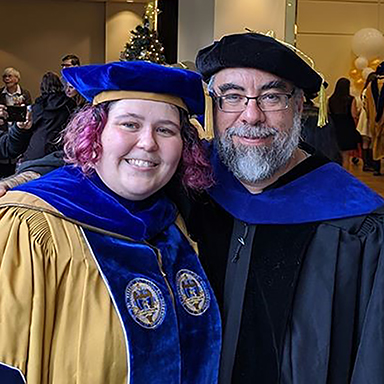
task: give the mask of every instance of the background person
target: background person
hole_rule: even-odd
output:
[[[352,115],[352,105],[354,98],[350,94],[350,81],[345,78],[340,78],[336,84],[334,92],[329,99],[328,106],[329,113],[335,126],[336,135],[339,148],[340,148],[343,160],[343,167],[349,170],[350,162],[350,152],[353,150],[357,150],[360,137],[355,125],[354,119]]]
[[[200,75],[188,71],[164,67],[146,62],[120,62],[65,69],[63,74],[92,104],[76,114],[66,130],[65,149],[67,160],[71,164],[9,192],[0,202],[1,227],[0,246],[0,352],[3,371],[12,368],[30,384],[52,383],[57,384],[154,383],[211,384],[217,382],[221,327],[217,304],[194,249],[183,233],[177,210],[163,189],[175,177],[187,188],[198,190],[212,185],[212,174],[195,128],[189,123],[188,114],[203,112],[204,98]]]
[[[21,87],[19,83],[21,78],[19,71],[12,67],[8,67],[3,72],[2,78],[5,86],[0,89],[0,105],[9,106],[29,105],[33,102],[29,91]],[[17,162],[17,158],[5,158],[0,159],[0,177],[5,177],[14,174]],[[8,131],[10,125],[4,117],[0,123],[0,131]]]
[[[31,113],[27,112],[26,121],[11,124],[10,129],[6,132],[0,130],[0,159],[7,160],[5,159],[15,158],[25,152],[32,134],[31,130],[32,124]],[[7,109],[5,105],[0,105],[0,124],[2,124],[8,117]]]
[[[5,86],[0,89],[0,104],[7,105],[28,105],[32,104],[32,99],[30,94],[28,90],[21,87],[19,83],[21,78],[20,72],[13,68],[8,66],[3,72],[2,78]]]
[[[384,92],[383,88],[384,80],[384,61],[376,68],[376,76],[370,83],[367,88],[366,97],[366,106],[368,130],[371,137],[372,157],[373,158],[374,176],[381,176],[380,166],[380,162],[384,157]]]
[[[64,56],[63,56],[61,60],[61,67],[62,69],[71,67],[75,66],[79,66],[81,65],[80,58],[76,55],[72,54],[68,54]]]
[[[367,111],[367,103],[366,96],[368,85],[373,81],[376,76],[375,72],[369,74],[367,78],[362,91],[360,95],[359,100],[356,104],[360,105],[360,109],[357,120],[356,127],[360,134],[362,138],[362,150],[363,166],[362,170],[366,172],[369,171],[374,171],[377,166],[374,162],[372,155],[372,147],[371,149],[372,139],[371,134],[369,130],[368,124]],[[380,172],[380,165],[378,169]]]
[[[33,134],[28,147],[23,156],[23,161],[38,159],[55,151],[61,149],[60,136],[68,121],[71,114],[76,109],[76,104],[74,100],[66,96],[63,90],[62,83],[58,75],[52,72],[48,72],[43,75],[40,86],[41,95],[36,100],[32,108],[32,117],[33,121],[32,130]]]

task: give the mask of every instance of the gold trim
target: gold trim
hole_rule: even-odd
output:
[[[113,91],[104,91],[95,96],[93,100],[93,106],[107,101],[113,101],[123,99],[135,99],[157,101],[172,104],[181,108],[188,112],[188,108],[181,98],[172,95],[156,93],[136,91],[115,90]]]

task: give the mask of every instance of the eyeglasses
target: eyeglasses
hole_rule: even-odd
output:
[[[249,97],[244,95],[233,93],[219,96],[211,92],[210,95],[215,101],[218,101],[218,106],[221,111],[231,113],[242,112],[246,109],[250,99],[251,100],[254,99],[259,109],[264,112],[271,112],[283,110],[287,109],[288,105],[289,99],[291,99],[294,93],[293,89],[291,93],[268,93],[254,97]]]

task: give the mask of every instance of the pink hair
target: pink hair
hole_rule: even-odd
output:
[[[95,106],[87,105],[74,115],[64,131],[64,143],[65,161],[81,168],[84,174],[88,174],[92,173],[95,165],[99,160],[102,154],[101,135],[107,121],[110,102],[106,102]],[[180,109],[181,123],[181,135],[183,142],[183,149],[181,159],[176,176],[179,177],[184,187],[199,191],[210,187],[214,184],[213,173],[211,166],[207,158],[205,150],[198,136],[197,130],[189,123],[187,115],[184,111]]]

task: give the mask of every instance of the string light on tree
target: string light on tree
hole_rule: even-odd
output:
[[[125,44],[125,48],[120,54],[120,60],[124,61],[141,60],[149,61],[161,64],[165,64],[166,60],[163,53],[164,49],[158,38],[155,28],[158,13],[157,2],[152,2],[148,4],[142,24],[137,26],[136,29],[131,31],[131,37],[129,42]]]

